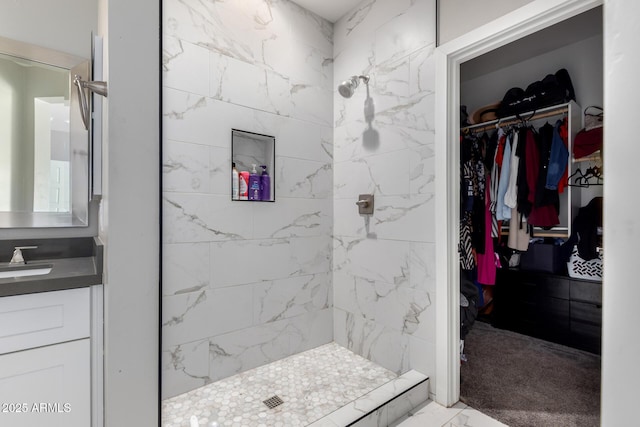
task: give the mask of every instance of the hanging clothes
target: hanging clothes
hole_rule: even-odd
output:
[[[461,185],[460,242],[461,268],[468,270],[476,268],[476,254],[483,254],[485,250],[485,240],[487,232],[491,236],[491,227],[487,228],[485,219],[486,189],[486,146],[489,138],[486,134],[480,138],[473,135],[468,135],[461,138]]]
[[[511,209],[505,203],[505,197],[509,182],[511,158],[511,141],[512,137],[511,135],[507,135],[502,151],[502,164],[499,179],[497,200],[496,205],[496,217],[498,221],[507,220],[511,218]]]
[[[559,126],[557,127],[558,133],[565,147],[567,147],[567,153],[568,151],[568,120],[566,116],[561,122]],[[568,181],[569,169],[570,168],[566,167],[564,173],[558,183],[558,188],[559,195],[563,193]]]
[[[491,148],[493,154],[490,162],[492,166],[490,170],[490,179],[487,184],[490,190],[488,196],[490,203],[489,208],[491,215],[491,237],[495,238],[499,237],[499,228],[496,214],[497,208],[499,178],[501,171],[502,157],[498,158],[498,156],[502,156],[504,149],[505,134],[501,128],[491,136],[492,145],[496,146]],[[488,147],[487,152],[491,151]]]
[[[513,132],[513,139],[511,148],[510,165],[510,170],[507,188],[504,198],[504,204],[510,208],[517,208],[517,181],[520,159],[516,154],[519,144],[519,132]]]
[[[534,145],[534,138],[532,129],[524,127],[518,131],[519,135],[519,142],[516,154],[519,159],[517,175],[517,210],[520,215],[520,222],[524,218],[528,217],[531,211],[532,203],[529,198],[530,190],[530,183],[527,173],[531,170],[532,160],[535,161],[535,159],[529,159],[527,156],[537,151]]]
[[[520,251],[528,251],[529,242],[531,237],[530,228],[525,217],[520,220],[517,224],[512,224],[509,228],[509,232],[507,246],[512,249]],[[512,208],[512,221],[520,216],[516,208]]]
[[[552,227],[559,224],[559,218],[558,214],[559,206],[559,200],[557,191],[545,189],[545,186],[553,132],[553,128],[549,123],[540,128],[536,135],[531,129],[527,129],[526,170],[526,176],[528,188],[527,202],[529,203],[530,211],[527,217],[527,222],[533,226],[546,227]]]
[[[494,285],[496,277],[496,256],[494,250],[493,239],[490,233],[485,233],[485,247],[484,253],[477,255],[478,261],[478,283],[485,285]],[[493,216],[490,210],[491,200],[490,201],[489,189],[487,188],[485,211],[485,224],[486,230],[490,230]],[[487,177],[487,186],[490,186],[491,181],[491,177]]]
[[[560,129],[566,119],[564,120],[558,120],[553,128],[552,139],[547,176],[545,184],[545,188],[551,190],[558,190],[558,185],[567,170],[567,161],[569,153],[566,143],[561,136]]]
[[[466,270],[473,270],[476,266],[476,262],[471,239],[471,218],[469,213],[465,212],[460,222],[460,239],[459,248],[461,269]]]

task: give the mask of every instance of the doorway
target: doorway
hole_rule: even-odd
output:
[[[460,118],[459,103],[461,90],[460,71],[461,64],[601,5],[601,0],[579,1],[558,1],[536,1],[442,46],[436,50],[436,77],[437,87],[447,89],[436,92],[436,156],[439,160],[436,164],[436,243],[442,250],[437,252],[436,257],[438,268],[436,273],[438,302],[436,313],[437,330],[436,335],[436,401],[448,407],[457,402],[460,396],[459,337],[459,306],[460,280],[458,254],[459,232],[460,146],[449,142],[458,140],[460,128]]]

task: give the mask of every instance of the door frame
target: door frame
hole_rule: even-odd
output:
[[[460,173],[459,162],[460,148],[457,142],[459,138],[460,65],[465,62],[517,40],[603,4],[603,0],[536,0],[493,21],[440,46],[435,51],[436,68],[435,137],[436,168],[435,172],[436,226],[436,332],[436,347],[435,400],[448,408],[459,400],[460,388],[459,326],[460,313],[459,308],[459,215]]]

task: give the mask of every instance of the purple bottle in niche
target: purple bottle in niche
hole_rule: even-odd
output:
[[[260,178],[261,186],[261,195],[263,201],[271,201],[270,178],[268,174],[266,165],[261,165],[262,170],[262,174]]]
[[[261,184],[260,177],[257,173],[255,164],[253,164],[253,169],[249,176],[249,190],[248,199],[250,200],[257,201],[262,200],[261,189]]]

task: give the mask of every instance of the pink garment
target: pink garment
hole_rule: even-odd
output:
[[[477,255],[478,273],[478,283],[485,285],[494,285],[496,277],[496,258],[494,250],[493,240],[491,236],[492,222],[492,215],[489,208],[491,202],[489,193],[490,183],[490,176],[487,176],[485,190],[486,198],[485,211],[485,253]]]

